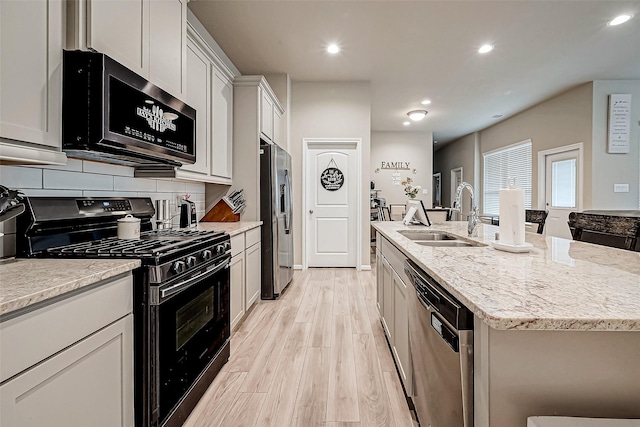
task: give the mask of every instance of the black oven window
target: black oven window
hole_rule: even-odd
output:
[[[176,350],[178,350],[185,344],[204,326],[213,319],[214,313],[214,292],[213,288],[209,288],[176,312]]]

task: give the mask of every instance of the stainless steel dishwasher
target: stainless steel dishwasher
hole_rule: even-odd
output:
[[[441,286],[428,274],[408,259],[405,263],[405,270],[413,285],[408,287],[409,325],[409,336],[413,370],[413,401],[421,427],[473,427],[473,314]]]

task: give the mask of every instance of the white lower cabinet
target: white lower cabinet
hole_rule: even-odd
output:
[[[412,363],[410,353],[409,340],[408,305],[406,300],[408,293],[404,270],[404,261],[406,257],[378,233],[376,240],[378,247],[376,255],[377,267],[377,303],[379,308],[382,324],[390,345],[392,354],[397,366],[398,373],[408,395],[412,394]]]
[[[230,267],[230,305],[231,331],[233,331],[245,314],[245,301],[246,271],[244,233],[231,237],[231,247],[232,255]]]
[[[261,243],[259,242],[246,249],[246,295],[245,302],[247,308],[250,308],[253,303],[260,299],[261,287]]]
[[[260,299],[261,285],[261,228],[257,227],[231,237],[231,293],[230,297],[231,311],[231,331],[234,330],[247,312],[256,301]]]
[[[0,323],[0,330],[2,365],[0,381],[0,425],[25,427],[50,426],[134,427],[134,417],[132,279],[129,275],[105,283],[56,302],[7,320]]]
[[[92,335],[4,384],[0,388],[0,425],[7,426],[35,427],[46,426],[52,427],[85,426],[103,427],[122,426],[133,426],[133,373],[132,369],[133,349],[133,317],[131,314]]]

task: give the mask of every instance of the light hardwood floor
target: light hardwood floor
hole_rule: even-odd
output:
[[[312,269],[296,272],[287,290],[278,301],[260,301],[231,337],[231,357],[185,423],[187,427],[293,426],[333,427],[414,426],[412,419],[379,319],[375,303],[375,272],[350,269]]]

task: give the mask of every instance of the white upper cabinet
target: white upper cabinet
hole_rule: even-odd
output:
[[[186,28],[187,0],[78,0],[70,3],[69,22],[73,35],[69,47],[82,49],[91,48],[106,54],[176,97],[184,99],[186,92]]]
[[[64,46],[64,19],[65,3],[61,0],[47,1],[0,1],[0,159],[20,163],[52,163],[65,164],[66,157],[61,151],[61,96],[62,50]],[[19,142],[37,144],[43,148],[27,147]]]
[[[269,141],[273,141],[273,119],[274,109],[273,100],[269,93],[263,89],[261,91],[261,107],[260,111],[261,119],[261,134]]]
[[[210,60],[204,52],[189,38],[187,44],[187,73],[188,77],[187,92],[187,103],[196,110],[196,162],[191,165],[182,165],[181,170],[204,174],[208,174],[210,170],[210,141],[211,95],[211,64]]]
[[[283,124],[282,117],[282,112],[275,108],[274,107],[273,122],[273,142],[281,146],[282,146],[282,122]],[[285,146],[281,148],[286,148]]]
[[[232,179],[232,168],[233,102],[233,84],[229,77],[217,66],[213,65],[213,97],[212,164],[211,174],[218,177]]]
[[[196,162],[191,165],[184,165],[176,170],[176,178],[222,184],[231,184],[232,175],[233,99],[233,74],[223,63],[208,45],[188,23],[187,54],[187,72],[188,78],[187,103],[196,110]]]
[[[185,99],[187,79],[186,54],[187,0],[150,0],[149,35],[149,70],[150,80],[159,86],[178,97]]]

